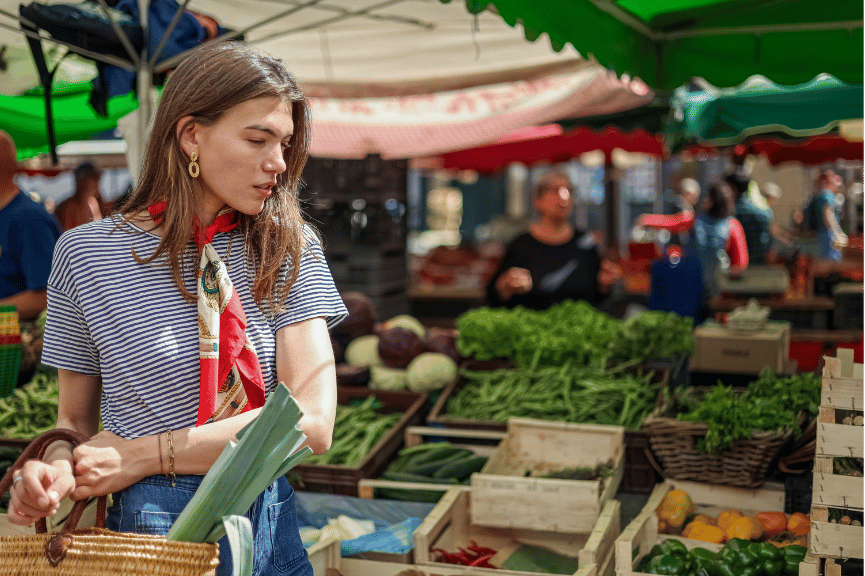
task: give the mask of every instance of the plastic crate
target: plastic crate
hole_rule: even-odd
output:
[[[809,473],[802,476],[789,476],[784,480],[785,488],[785,507],[784,512],[788,514],[799,512],[810,515],[812,498],[813,478],[813,474]]]
[[[13,391],[17,383],[22,353],[20,328],[16,306],[0,306],[0,397],[8,396]]]
[[[833,313],[833,329],[863,329],[863,283],[840,283],[835,286],[833,290],[833,295],[835,303],[835,307]]]

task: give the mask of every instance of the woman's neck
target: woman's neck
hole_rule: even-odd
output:
[[[535,239],[548,244],[561,244],[569,240],[573,237],[574,229],[568,221],[564,220],[559,220],[542,219],[530,225],[530,233]]]

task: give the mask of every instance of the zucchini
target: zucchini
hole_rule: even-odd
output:
[[[471,456],[467,456],[453,461],[439,468],[433,475],[433,477],[440,480],[449,479],[455,479],[459,481],[469,477],[472,473],[479,472],[487,462],[488,458],[483,456],[477,456],[473,454]]]
[[[453,479],[435,479],[428,477],[406,472],[385,471],[381,476],[381,479],[400,482],[434,484],[451,484],[455,485],[459,483]]]

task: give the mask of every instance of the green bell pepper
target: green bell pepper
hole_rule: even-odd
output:
[[[656,574],[667,576],[686,576],[689,571],[689,564],[685,559],[685,558],[677,554],[663,554],[659,559]]]
[[[798,576],[800,563],[803,561],[807,553],[807,548],[799,545],[788,545],[781,549],[784,558],[785,566],[784,572],[785,576]]]
[[[770,560],[775,561],[784,559],[784,554],[781,549],[767,542],[762,542],[757,546],[759,556],[763,561]]]
[[[688,549],[683,543],[677,540],[671,538],[663,541],[659,546],[664,554],[672,554],[682,556],[688,555]]]
[[[786,565],[785,560],[781,559],[775,560],[764,560],[760,566],[764,576],[783,576],[786,570]],[[798,563],[797,568],[798,570]]]

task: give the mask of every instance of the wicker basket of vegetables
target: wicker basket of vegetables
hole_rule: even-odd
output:
[[[648,433],[652,450],[666,477],[684,480],[696,480],[710,483],[752,488],[762,486],[771,472],[770,467],[788,440],[800,436],[804,424],[815,417],[819,408],[820,394],[820,380],[811,374],[781,376],[765,371],[742,392],[720,383],[711,389],[680,392],[670,399],[662,415],[650,415],[643,424]]]

